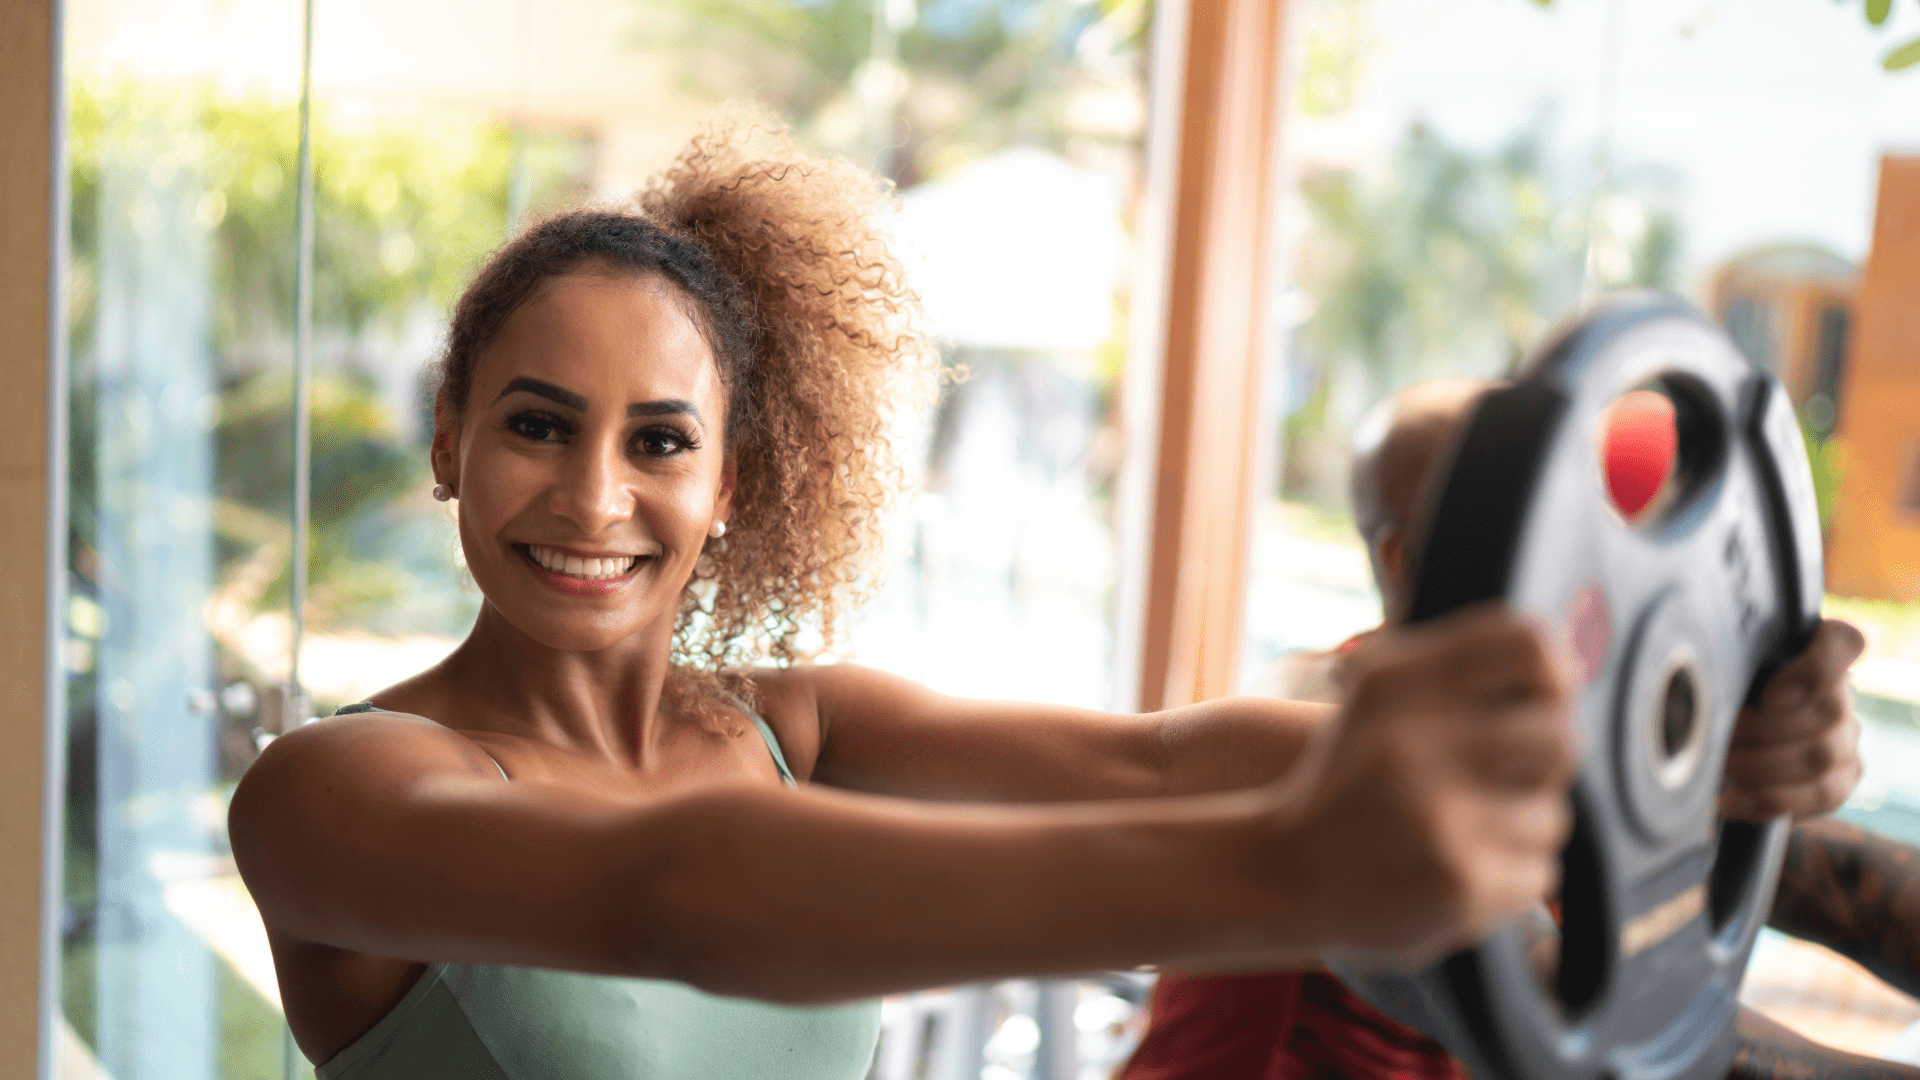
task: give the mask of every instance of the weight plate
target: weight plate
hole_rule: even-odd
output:
[[[1439,1039],[1483,1080],[1719,1080],[1732,1057],[1735,992],[1774,889],[1786,837],[1785,822],[1751,827],[1718,820],[1714,806],[1736,711],[1773,670],[1800,650],[1817,623],[1822,575],[1817,511],[1799,427],[1779,381],[1752,366],[1705,318],[1671,297],[1635,294],[1611,299],[1562,331],[1532,358],[1521,380],[1483,398],[1455,445],[1452,461],[1427,510],[1408,621],[1428,620],[1470,603],[1498,599],[1563,632],[1586,670],[1573,710],[1586,755],[1571,797],[1576,825],[1562,860],[1559,956],[1547,974],[1514,927],[1496,929],[1482,944],[1417,974],[1340,973],[1375,1005]],[[1606,472],[1620,441],[1608,420],[1623,395],[1652,389],[1672,403],[1675,467],[1657,498],[1644,482]],[[1622,486],[1636,515],[1621,512]]]

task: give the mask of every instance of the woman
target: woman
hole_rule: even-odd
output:
[[[878,993],[977,978],[1166,962],[1275,965],[1339,946],[1429,957],[1536,900],[1550,884],[1571,764],[1557,667],[1538,635],[1510,614],[1483,609],[1433,630],[1384,635],[1354,659],[1354,692],[1339,724],[1321,706],[1227,700],[1141,717],[953,699],[872,670],[794,664],[809,633],[834,642],[845,607],[863,591],[898,470],[884,439],[895,387],[928,367],[914,299],[884,244],[884,194],[857,169],[780,152],[756,161],[723,130],[698,140],[628,213],[574,212],[538,224],[491,259],[457,306],[436,403],[435,494],[457,500],[461,547],[485,602],[470,636],[444,662],[348,711],[278,739],[249,771],[231,805],[234,852],[268,927],[290,1026],[326,1080],[454,1077],[860,1077],[873,1049]]]

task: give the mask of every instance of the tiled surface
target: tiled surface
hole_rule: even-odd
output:
[[[1892,1041],[1910,1025],[1920,1021],[1920,1002],[1886,985],[1858,965],[1818,945],[1767,932],[1758,943],[1740,994],[1742,1002],[1815,1041],[1857,1054],[1882,1056]]]

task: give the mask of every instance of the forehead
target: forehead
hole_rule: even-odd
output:
[[[548,279],[509,318],[479,359],[474,375],[472,401],[484,408],[513,377],[535,377],[583,394],[594,406],[664,398],[680,398],[711,406],[722,398],[717,366],[708,342],[688,313],[688,301],[663,279],[585,272]]]

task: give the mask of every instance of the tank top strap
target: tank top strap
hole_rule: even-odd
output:
[[[369,700],[340,706],[333,715],[337,716],[355,714],[376,711],[377,707]],[[510,778],[501,763],[490,754],[487,754],[491,763],[493,763],[504,781],[510,782]],[[483,747],[481,752],[486,753]]]
[[[771,727],[760,714],[741,703],[735,703],[754,725],[766,744],[782,779],[789,787],[797,787],[797,781],[791,770],[776,736]]]
[[[764,718],[755,711],[736,701],[736,705],[753,724],[765,743],[781,777],[788,786],[797,786],[797,782],[775,734]],[[347,715],[373,711],[377,708],[369,700],[340,706],[333,715]],[[493,763],[503,779],[511,781],[502,764],[489,754],[489,760]]]

